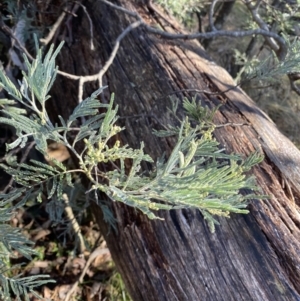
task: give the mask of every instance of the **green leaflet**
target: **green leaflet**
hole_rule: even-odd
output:
[[[118,201],[139,210],[151,219],[158,218],[155,213],[159,210],[166,210],[188,208],[199,209],[212,232],[217,222],[215,215],[228,217],[230,212],[246,214],[247,199],[256,197],[265,198],[254,194],[257,188],[251,177],[246,177],[244,173],[264,159],[257,152],[244,160],[236,154],[225,154],[213,137],[214,126],[212,120],[217,108],[211,110],[202,107],[195,96],[190,102],[186,97],[183,101],[186,115],[182,121],[176,116],[179,100],[174,103],[170,111],[181,124],[177,126],[168,125],[167,130],[155,132],[159,136],[177,136],[177,142],[168,159],[163,156],[154,163],[152,158],[144,152],[144,143],[137,149],[133,149],[118,140],[118,134],[124,129],[117,125],[117,113],[118,107],[114,105],[114,97],[113,93],[108,104],[102,104],[97,98],[105,87],[101,87],[89,97],[79,103],[67,120],[59,117],[61,125],[53,125],[47,114],[45,102],[50,98],[48,94],[56,76],[55,58],[63,44],[54,50],[52,46],[44,57],[40,49],[33,63],[24,58],[28,71],[25,73],[19,90],[0,69],[0,84],[12,97],[14,101],[5,99],[0,101],[2,116],[0,121],[15,128],[17,139],[7,146],[6,162],[0,165],[20,186],[6,194],[0,194],[0,229],[3,234],[0,241],[7,252],[0,255],[3,271],[0,275],[0,295],[7,295],[11,289],[18,298],[23,295],[28,299],[28,292],[50,280],[44,275],[11,279],[5,276],[5,255],[15,250],[28,257],[32,254],[31,243],[17,230],[5,224],[15,209],[34,199],[40,203],[45,193],[48,199],[47,210],[52,220],[57,222],[61,221],[65,206],[64,195],[73,201],[69,203],[76,203],[82,175],[90,181],[91,188],[86,194],[91,193],[103,211],[104,219],[114,226],[115,220],[109,209],[108,201],[99,200],[100,192],[104,192],[111,201]],[[52,158],[51,164],[34,160],[18,163],[15,156],[10,151],[19,147],[25,150],[33,146],[46,157],[49,140],[63,145],[78,162],[79,168],[69,170],[67,165]],[[16,100],[28,109],[29,114],[13,109]],[[148,171],[142,171],[143,161],[154,166]],[[241,194],[240,190],[247,188],[249,192],[246,196]]]

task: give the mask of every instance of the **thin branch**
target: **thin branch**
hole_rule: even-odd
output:
[[[73,230],[79,241],[79,251],[82,255],[86,249],[84,239],[81,232],[80,227],[76,218],[74,215],[74,213],[71,205],[70,204],[69,199],[66,193],[65,192],[62,196],[63,199],[65,204],[65,208],[64,208],[66,215],[72,226]]]
[[[286,45],[285,40],[275,33],[267,31],[262,29],[258,29],[243,31],[230,31],[222,30],[211,32],[204,33],[186,34],[176,34],[170,33],[160,30],[154,28],[145,24],[143,24],[147,31],[161,36],[161,37],[172,40],[179,39],[187,40],[196,39],[202,38],[207,39],[224,36],[234,37],[236,38],[255,35],[260,35],[264,36],[271,37],[277,40],[277,41],[280,46],[280,59],[283,60],[287,53],[287,49]]]
[[[93,43],[94,36],[93,33],[93,25],[92,20],[85,6],[81,3],[75,2],[77,3],[81,6],[85,13],[89,21],[90,29],[90,47],[92,51],[93,49],[94,51],[95,47]]]
[[[102,85],[102,77],[112,63],[116,55],[119,48],[120,43],[123,38],[131,31],[136,28],[140,26],[143,22],[144,21],[141,20],[137,21],[128,26],[119,36],[116,41],[115,44],[114,48],[109,58],[99,73],[99,78],[101,78],[101,87]]]
[[[179,34],[169,33],[152,27],[145,23],[139,14],[113,4],[105,0],[98,0],[125,13],[136,18],[142,22],[142,26],[149,32],[160,36],[166,39],[181,39],[185,40],[196,39],[209,39],[222,36],[229,36],[237,38],[242,37],[254,35],[260,35],[272,38],[276,40],[279,46],[279,50],[277,51],[279,59],[282,60],[284,59],[287,53],[287,47],[284,39],[277,34],[268,30],[262,29],[258,29],[243,31],[232,31],[218,30],[211,32],[204,33],[186,34]]]
[[[260,28],[266,31],[269,31],[269,27],[268,26],[261,18],[258,12],[259,5],[261,1],[259,0],[257,0],[257,2],[253,7],[251,4],[252,1],[250,0],[245,0],[245,3],[252,16],[253,20],[257,23]],[[265,39],[270,47],[272,47],[270,48],[276,52],[277,52],[281,49],[280,48],[273,39],[269,37],[265,37]]]
[[[17,44],[18,48],[22,50],[30,60],[32,60],[34,59],[24,46],[22,44],[19,40],[15,35],[11,29],[6,25],[5,24],[0,15],[0,28],[10,36]]]
[[[269,30],[269,28],[267,24],[262,20],[258,12],[258,9],[261,2],[261,0],[257,0],[256,4],[252,5],[251,2],[253,1],[249,0],[244,0],[245,3],[248,9],[251,13],[253,20],[258,24],[260,28],[265,30]],[[270,47],[276,54],[280,61],[281,59],[282,61],[282,55],[280,47],[277,45],[273,38],[268,37],[264,37],[267,43]],[[300,89],[295,82],[297,80],[296,77],[292,76],[293,75],[288,74],[289,82],[290,80],[291,89],[297,93],[299,96],[300,94]]]
[[[212,32],[217,31],[216,27],[214,25],[214,20],[213,18],[214,14],[214,10],[216,5],[219,0],[213,0],[210,6],[209,15],[209,25]]]
[[[40,41],[42,44],[47,45],[51,41],[57,30],[61,24],[67,13],[63,12],[62,13],[54,24],[47,36],[46,38],[41,38]]]
[[[70,74],[59,70],[58,69],[57,74],[59,74],[67,78],[74,80],[78,80],[82,77],[81,76]]]
[[[209,39],[222,36],[230,36],[235,38],[256,35],[261,35],[275,39],[279,45],[278,56],[280,60],[283,60],[287,52],[287,48],[284,39],[277,34],[264,29],[257,29],[245,31],[234,31],[216,30],[212,32],[189,34],[177,34],[171,33],[154,28],[145,23],[139,14],[123,8],[105,0],[98,0],[137,19],[137,21],[129,25],[118,37],[115,42],[115,45],[109,58],[101,69],[97,74],[92,75],[80,76],[67,73],[59,70],[57,73],[67,78],[74,80],[79,80],[78,99],[81,103],[83,95],[83,87],[84,83],[99,80],[99,86],[102,86],[102,78],[103,76],[111,65],[116,55],[122,40],[129,32],[138,27],[141,26],[148,32],[158,35],[166,39],[182,39],[186,40],[195,39]],[[9,33],[12,38],[14,38],[19,46],[30,59],[33,60],[33,58],[23,46],[19,42],[8,27],[1,21],[1,26]],[[213,9],[218,0],[214,0],[211,7],[212,15],[213,13]],[[46,41],[50,37],[46,37]],[[56,22],[57,25],[60,22]]]
[[[97,80],[99,81],[99,85],[101,88],[102,84],[102,78],[105,73],[113,62],[113,61],[117,54],[120,44],[121,41],[128,33],[142,24],[142,23],[141,19],[129,25],[118,37],[115,42],[115,44],[113,49],[109,58],[106,62],[105,64],[97,74],[84,76],[80,76],[69,74],[64,72],[58,71],[58,74],[62,75],[68,78],[75,80],[79,80],[79,86],[78,99],[80,103],[82,101],[83,93],[83,87],[84,83]]]

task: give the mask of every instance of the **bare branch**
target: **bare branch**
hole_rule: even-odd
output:
[[[100,71],[99,73],[99,77],[102,78],[102,77],[112,63],[116,55],[119,48],[120,43],[123,38],[132,30],[136,28],[141,25],[143,21],[139,20],[140,21],[137,21],[128,26],[119,36],[116,41],[115,44],[114,48],[108,60]],[[101,80],[102,82],[102,79]]]
[[[89,21],[90,29],[90,44],[91,50],[94,50],[95,48],[93,42],[93,25],[92,20],[86,8],[82,3],[78,3],[83,9]]]
[[[71,205],[67,194],[65,192],[62,196],[63,200],[65,204],[65,212],[67,217],[70,222],[75,235],[76,235],[79,242],[79,250],[80,254],[83,254],[86,249],[85,243],[84,240],[80,227],[76,218],[74,215],[73,209]]]
[[[136,18],[141,21],[143,26],[148,32],[159,35],[164,38],[169,39],[185,39],[183,40],[192,39],[209,39],[222,36],[230,36],[235,38],[248,36],[255,35],[260,35],[272,38],[278,42],[279,48],[277,51],[279,59],[282,60],[284,59],[287,53],[287,47],[284,39],[277,34],[264,29],[258,29],[243,31],[232,31],[218,30],[211,32],[204,33],[186,34],[177,34],[166,32],[162,30],[156,29],[152,27],[145,23],[139,14],[113,4],[105,0],[98,0],[123,12]],[[216,4],[218,0],[214,0],[215,4]]]
[[[251,4],[252,0],[244,0],[245,3],[248,9],[251,13],[253,20],[258,24],[261,29],[265,30],[269,30],[269,28],[267,24],[262,20],[258,12],[258,9],[261,2],[261,0],[257,0],[257,2],[253,5]],[[268,44],[273,51],[274,49],[274,51],[279,59],[280,60],[282,60],[282,51],[281,47],[277,44],[276,43],[273,38],[267,37],[265,35],[265,39]],[[295,82],[295,81],[299,79],[299,75],[297,79],[297,77],[295,73],[291,74],[288,74],[289,82],[290,80],[291,89],[297,93],[299,96],[300,94],[300,89]]]
[[[245,0],[245,3],[252,16],[253,20],[257,23],[260,28],[266,31],[269,31],[269,27],[268,26],[261,18],[258,12],[259,5],[261,1],[259,0],[257,0],[257,2],[253,7],[251,4],[252,1],[250,0]],[[280,48],[276,43],[273,38],[267,37],[265,37],[265,39],[272,50],[273,50],[277,53],[280,49]]]
[[[155,34],[167,39],[198,39],[200,38],[209,39],[222,36],[229,36],[237,38],[242,37],[254,35],[261,35],[272,38],[277,41],[279,47],[277,46],[278,53],[280,53],[279,57],[282,61],[287,54],[287,49],[285,41],[277,34],[264,29],[257,29],[245,31],[232,31],[218,30],[214,28],[214,31],[205,33],[185,34],[177,34],[171,33],[154,28],[145,23],[139,14],[131,11],[124,8],[111,3],[105,0],[99,0],[102,2],[135,18],[138,20],[127,27],[119,36],[116,41],[112,52],[109,58],[105,64],[102,68],[97,74],[84,76],[80,76],[69,74],[58,70],[58,74],[62,75],[68,78],[75,80],[79,80],[79,84],[78,99],[80,103],[82,101],[83,93],[83,87],[84,83],[99,80],[99,86],[102,86],[102,78],[112,63],[118,51],[121,40],[132,30],[142,25],[147,32]],[[216,4],[219,0],[214,0],[211,7],[211,15],[213,15],[213,11]],[[211,20],[213,27],[214,27],[212,19]]]
[[[40,41],[42,44],[47,45],[51,41],[57,30],[61,24],[67,13],[63,12],[56,21],[48,34],[46,38],[41,38]]]
[[[214,18],[213,20],[214,10],[216,5],[219,0],[213,0],[210,7],[209,14],[209,23],[211,31],[217,31],[216,27],[214,25]]]
[[[102,86],[102,78],[112,63],[117,53],[121,41],[129,32],[141,25],[147,32],[158,35],[166,39],[182,39],[186,40],[195,39],[209,39],[222,36],[228,36],[237,38],[254,35],[261,35],[276,40],[279,46],[277,46],[277,54],[280,60],[284,59],[287,52],[287,48],[284,39],[277,34],[261,28],[252,30],[242,31],[233,31],[217,30],[213,24],[213,13],[215,5],[220,0],[214,0],[212,3],[210,13],[210,21],[214,31],[205,33],[185,34],[177,34],[171,33],[151,27],[146,23],[138,13],[129,10],[111,3],[105,0],[100,0],[100,1],[137,19],[137,21],[129,25],[118,37],[115,42],[115,45],[109,58],[105,64],[97,74],[92,75],[80,76],[67,73],[62,71],[58,71],[58,74],[73,80],[79,80],[78,99],[81,103],[83,95],[83,87],[84,83],[99,80],[99,86]],[[15,39],[18,45],[31,60],[33,60],[33,58],[23,46],[19,42],[8,27],[0,20],[2,29],[8,32],[11,37]],[[65,15],[62,14],[53,27],[51,35],[42,41],[46,44],[51,39],[56,29],[62,21]],[[87,14],[90,23],[91,37],[93,37],[91,20],[88,14]],[[256,9],[257,5],[254,7],[250,5],[251,8]],[[86,9],[79,3],[83,8],[86,13]],[[93,45],[91,43],[91,49],[93,49]],[[244,0],[249,2],[248,0]]]
[[[237,38],[242,37],[256,35],[260,35],[273,38],[277,41],[280,46],[280,59],[283,60],[287,53],[287,48],[284,39],[275,33],[271,32],[261,29],[256,29],[244,31],[230,31],[222,30],[211,32],[204,33],[186,34],[175,34],[156,29],[143,23],[143,25],[149,33],[150,32],[159,35],[164,38],[169,39],[182,39],[186,40],[197,39],[201,38],[208,39],[223,36],[228,36]]]
[[[58,71],[58,73],[71,79],[79,80],[79,92],[78,97],[80,103],[82,101],[83,93],[83,87],[84,83],[97,80],[99,81],[99,85],[101,88],[102,84],[102,78],[105,73],[113,62],[119,48],[120,43],[123,38],[132,30],[136,28],[142,24],[142,21],[136,21],[128,26],[118,37],[116,40],[114,47],[111,54],[109,58],[106,62],[105,64],[97,74],[84,76],[78,76],[69,74],[64,72]]]
[[[81,76],[70,74],[59,70],[58,69],[57,74],[59,74],[67,78],[74,80],[78,80],[82,77]]]
[[[10,36],[17,44],[18,48],[24,52],[29,59],[33,60],[33,57],[31,55],[18,39],[10,28],[6,25],[5,24],[0,15],[0,28]]]

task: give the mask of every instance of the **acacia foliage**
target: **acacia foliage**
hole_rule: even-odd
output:
[[[45,103],[50,97],[49,93],[57,73],[55,59],[63,43],[55,50],[52,45],[46,54],[37,46],[37,57],[31,62],[24,56],[27,71],[23,73],[23,77],[19,87],[14,84],[4,72],[0,70],[0,86],[7,91],[9,99],[0,99],[2,107],[0,122],[15,128],[17,139],[8,145],[6,159],[0,166],[11,176],[18,185],[7,194],[0,194],[0,214],[2,234],[0,240],[5,252],[0,254],[2,294],[10,301],[10,290],[19,298],[24,295],[27,299],[29,291],[34,293],[34,288],[49,281],[46,275],[18,278],[9,278],[5,269],[8,254],[15,250],[28,257],[32,255],[31,242],[26,239],[19,230],[12,228],[7,224],[16,209],[32,199],[41,200],[43,193],[52,202],[63,202],[63,195],[72,191],[74,178],[80,179],[83,174],[90,180],[91,188],[87,193],[98,195],[98,191],[104,192],[111,201],[118,201],[138,209],[151,218],[157,218],[155,211],[188,208],[199,208],[212,231],[216,222],[214,215],[229,216],[230,212],[247,213],[247,199],[261,197],[254,194],[257,187],[253,178],[244,173],[264,158],[256,153],[244,160],[239,155],[226,155],[213,137],[214,126],[212,119],[214,112],[202,107],[200,102],[195,98],[191,100],[183,99],[186,116],[182,121],[176,115],[179,99],[171,109],[178,122],[178,126],[168,126],[166,130],[153,133],[161,137],[173,135],[177,136],[177,143],[169,157],[163,156],[155,162],[150,156],[144,153],[144,142],[139,149],[133,149],[115,139],[115,143],[111,146],[111,141],[123,129],[117,125],[117,117],[118,106],[114,106],[113,94],[108,104],[101,103],[97,98],[105,87],[101,87],[89,97],[79,103],[66,121],[60,116],[60,125],[52,123],[48,116]],[[28,163],[19,163],[10,151],[23,147],[34,141],[35,148],[47,157],[47,141],[54,141],[63,145],[78,159],[79,168],[72,169],[50,157],[51,165],[33,159]],[[104,209],[104,218],[109,222],[115,222],[105,206],[99,199],[99,205]],[[143,172],[141,166],[142,160],[152,164],[153,168],[148,173]],[[108,163],[116,168],[110,170],[101,170],[99,165]],[[132,164],[128,173],[125,169],[125,160],[130,160]],[[250,192],[246,195],[239,192],[245,188]],[[50,216],[57,218],[57,213],[50,211]],[[83,146],[79,152],[77,147],[80,142]],[[23,109],[17,109],[16,102],[21,105]]]

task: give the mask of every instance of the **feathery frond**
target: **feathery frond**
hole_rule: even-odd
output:
[[[0,239],[4,249],[9,253],[15,250],[27,257],[32,256],[31,244],[21,233],[6,224],[12,216],[14,210],[33,198],[40,202],[43,192],[48,197],[47,210],[52,221],[61,221],[64,210],[63,194],[72,193],[73,175],[80,180],[80,174],[84,174],[89,180],[91,185],[90,193],[94,193],[104,214],[104,219],[113,222],[114,218],[109,211],[108,202],[98,200],[99,192],[103,192],[113,201],[118,201],[138,209],[151,218],[157,218],[154,211],[187,208],[196,208],[201,211],[211,230],[214,231],[215,215],[228,216],[230,212],[239,213],[246,213],[247,199],[257,197],[254,193],[257,188],[252,178],[246,177],[244,173],[264,158],[256,153],[244,160],[239,156],[225,154],[213,136],[214,125],[212,121],[217,107],[213,110],[201,106],[196,97],[189,101],[186,97],[182,103],[186,115],[182,121],[176,116],[178,100],[173,105],[171,112],[180,123],[179,127],[170,125],[162,132],[155,132],[160,136],[176,135],[178,141],[168,159],[162,157],[157,161],[154,168],[146,173],[142,171],[142,162],[154,163],[152,158],[144,152],[144,143],[137,149],[133,149],[117,140],[116,135],[124,129],[117,125],[118,106],[114,106],[114,94],[108,104],[102,104],[97,98],[105,87],[101,87],[77,106],[67,120],[60,117],[61,126],[53,125],[47,114],[45,103],[50,98],[48,94],[56,76],[55,58],[63,44],[55,50],[51,46],[45,57],[40,49],[32,63],[25,57],[26,70],[19,90],[0,69],[0,84],[14,100],[0,99],[1,112],[4,116],[0,118],[0,122],[15,127],[17,140],[7,145],[7,151],[20,147],[25,147],[29,140],[34,142],[37,150],[47,157],[47,145],[49,141],[55,141],[61,144],[78,159],[79,169],[70,170],[62,163],[50,158],[51,165],[35,160],[19,163],[13,155],[6,155],[6,162],[0,165],[14,180],[20,186],[6,194],[0,194],[0,230],[3,234]],[[1,294],[8,296],[10,289],[20,300],[20,296],[28,297],[28,292],[33,292],[34,288],[50,281],[46,276],[36,276],[20,278],[8,278],[4,273],[0,275]],[[15,100],[27,108],[27,116],[23,111],[11,110]],[[132,163],[129,171],[124,169],[126,160]],[[116,168],[102,170],[100,166],[107,164]],[[241,195],[240,190],[246,188],[251,192],[247,195]],[[5,266],[5,256],[0,253],[0,261]],[[77,150],[77,142],[82,142],[81,153]],[[73,129],[74,124],[78,125],[81,121],[82,125]]]

